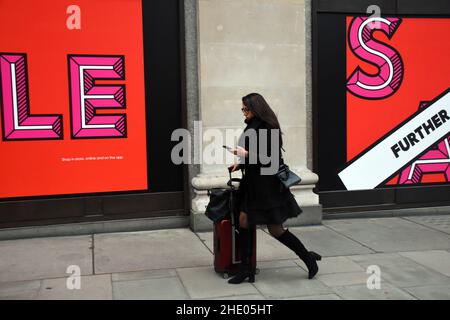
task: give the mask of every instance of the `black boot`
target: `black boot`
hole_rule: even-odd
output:
[[[241,262],[239,266],[239,270],[237,274],[232,278],[228,280],[228,283],[233,284],[239,284],[243,282],[248,278],[248,282],[253,283],[255,280],[255,271],[252,267],[251,258],[252,260],[252,229],[248,229],[240,228],[239,231],[239,246]]]
[[[287,229],[282,235],[275,238],[278,240],[298,255],[300,259],[304,262],[308,269],[308,278],[311,279],[317,274],[318,270],[318,266],[316,261],[321,260],[321,256],[315,252],[309,251],[305,248],[301,241]]]

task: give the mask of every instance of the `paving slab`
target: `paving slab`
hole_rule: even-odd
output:
[[[405,288],[404,290],[408,292],[415,297],[421,300],[450,300],[450,285],[442,286],[436,285],[434,286],[427,286],[417,287]]]
[[[290,227],[289,230],[299,237],[299,238],[309,250],[315,251],[319,253],[323,256],[334,256],[371,253],[374,252],[352,240],[347,238],[328,228],[323,226],[309,226],[307,227]],[[257,261],[263,261],[297,259],[296,254],[286,247],[261,228],[257,228]],[[213,250],[213,236],[212,232],[202,232],[197,235],[208,246],[211,251]]]
[[[292,227],[288,229],[297,236],[303,243],[308,250],[316,252],[323,256],[339,256],[363,254],[368,253],[372,253],[373,251],[354,241],[324,226],[308,226],[306,227]]]
[[[296,267],[298,266],[294,260],[275,260],[271,261],[257,261],[257,268],[261,270],[264,269],[281,268],[292,267]]]
[[[209,232],[200,232],[196,233],[196,234],[203,243],[207,246],[211,253],[215,252],[214,251],[213,246],[213,232]]]
[[[431,229],[419,224],[400,218],[375,218],[371,219],[328,220],[322,223],[328,227],[378,252],[416,251],[420,250],[441,249],[448,249],[450,246],[450,235]]]
[[[258,227],[257,232],[257,260],[260,261],[274,260],[285,259],[293,259],[297,257],[292,251],[280,243],[269,234]],[[213,252],[213,232],[202,232],[198,234],[200,239],[207,245],[209,249]]]
[[[112,296],[111,275],[94,275],[90,276],[81,276],[81,285],[80,289],[67,289],[67,278],[47,279],[42,281],[42,285],[38,294],[37,299],[42,300],[111,300]]]
[[[210,251],[205,247],[194,233],[188,229],[171,229],[165,230],[125,233],[105,234],[94,235],[95,249],[95,269],[96,273],[114,273],[132,271],[140,271],[154,269],[186,267],[212,265],[214,259]]]
[[[438,284],[450,284],[450,278],[417,263],[396,253],[385,253],[381,254],[376,254],[357,256],[350,256],[349,258],[364,268],[366,268],[371,265],[375,265],[379,267],[381,272],[381,279],[382,283],[386,281],[398,287],[408,287],[429,285]]]
[[[289,230],[299,238],[309,250],[315,251],[319,253],[323,256],[334,256],[358,254],[372,253],[373,251],[352,240],[347,238],[328,228],[323,226],[310,226],[306,227],[290,227]],[[257,261],[265,261],[287,259],[297,259],[297,255],[262,229],[258,228],[257,233]],[[212,232],[202,232],[198,234],[200,239],[213,251],[213,236]]]
[[[38,293],[41,286],[41,280],[35,280],[33,281],[26,281],[14,282],[0,283],[0,300],[28,300],[35,299]]]
[[[200,299],[230,296],[238,295],[259,294],[255,287],[247,282],[237,285],[228,284],[227,281],[217,274],[212,267],[199,267],[195,268],[185,268],[177,269],[177,272],[190,297],[194,299]]]
[[[73,265],[80,266],[81,274],[88,275],[93,273],[92,266],[91,236],[76,236],[74,237],[63,237],[45,238],[14,240],[0,241],[0,278],[0,282],[4,282],[43,279],[48,278],[65,277],[68,266]]]
[[[366,284],[369,275],[364,272],[350,272],[348,273],[327,274],[325,275],[316,275],[317,279],[329,287],[344,286],[354,285],[359,284]]]
[[[270,299],[285,298],[303,296],[307,296],[333,293],[331,289],[327,287],[318,280],[316,279],[309,280],[306,273],[300,268],[296,267],[294,268],[266,269],[261,271],[259,275],[256,276],[255,287],[266,297]]]
[[[113,273],[112,276],[112,281],[118,281],[139,280],[144,279],[161,278],[176,277],[177,275],[176,270],[174,269],[160,269],[156,270],[150,270],[134,272]]]
[[[388,283],[382,283],[380,289],[368,289],[366,285],[359,285],[338,287],[334,287],[333,289],[337,295],[341,297],[345,300],[414,300],[416,299],[407,292]]]
[[[322,275],[325,274],[339,273],[348,272],[352,272],[365,271],[365,269],[347,257],[343,256],[338,257],[323,257],[322,260],[318,261],[319,270],[318,274]],[[306,271],[307,269],[306,265],[300,259],[296,259],[295,262],[299,266]]]
[[[113,294],[115,300],[180,300],[189,299],[189,297],[179,278],[175,277],[171,277],[167,278],[161,278],[147,279],[124,281],[113,282]]]
[[[269,234],[261,229],[258,229],[257,236],[257,260],[260,261],[283,260],[284,259],[293,259],[297,258],[296,254],[288,248],[286,247],[273,237]]]
[[[443,250],[430,250],[428,251],[404,252],[400,252],[399,254],[412,260],[420,264],[436,271],[449,277],[450,277],[450,252]]]
[[[417,223],[419,223],[433,229],[450,234],[450,215],[437,215],[433,216],[423,216],[407,217],[403,217],[404,219]]]

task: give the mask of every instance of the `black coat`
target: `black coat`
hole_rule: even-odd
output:
[[[241,164],[239,168],[243,170],[243,178],[239,188],[240,199],[244,198],[243,194],[246,194],[246,208],[251,215],[253,211],[258,212],[276,207],[280,207],[285,206],[289,212],[285,212],[282,214],[291,217],[297,216],[301,211],[289,189],[284,188],[279,180],[274,174],[268,175],[261,174],[261,167],[270,167],[270,163],[264,165],[264,158],[261,157],[261,153],[270,157],[272,153],[270,146],[270,130],[267,124],[258,118],[252,117],[247,123],[244,133],[250,129],[254,129],[256,133],[257,144],[252,144],[258,146],[257,151],[257,163],[253,164],[249,164],[250,158],[250,153],[255,151],[248,139],[243,139],[243,135],[239,140],[239,145],[245,148],[249,153],[248,157],[240,159]],[[261,129],[267,129],[267,150],[260,150],[260,141],[263,137]],[[281,143],[278,148],[278,162],[281,163]],[[279,141],[281,142],[281,134],[279,134]],[[275,171],[278,171],[279,164]]]

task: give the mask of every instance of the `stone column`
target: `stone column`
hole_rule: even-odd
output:
[[[312,135],[311,100],[307,95],[310,91],[310,53],[309,0],[305,7],[305,0],[197,0],[198,32],[197,36],[199,55],[199,118],[202,122],[202,130],[215,129],[223,132],[227,129],[243,129],[245,125],[241,111],[241,97],[252,92],[257,92],[263,95],[277,115],[282,129],[286,152],[284,156],[286,162],[302,179],[301,184],[290,189],[304,212],[296,219],[288,220],[288,225],[320,224],[322,219],[322,212],[317,195],[312,191],[319,178],[310,169],[312,156],[311,139]],[[201,164],[198,173],[192,180],[194,194],[191,210],[191,228],[195,231],[211,230],[213,224],[203,215],[208,201],[206,190],[215,187],[225,187],[228,177],[226,165],[213,165]]]

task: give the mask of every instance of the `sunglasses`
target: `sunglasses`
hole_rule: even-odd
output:
[[[244,107],[240,109],[242,110],[241,111],[245,113],[249,112],[250,110],[248,108]]]

